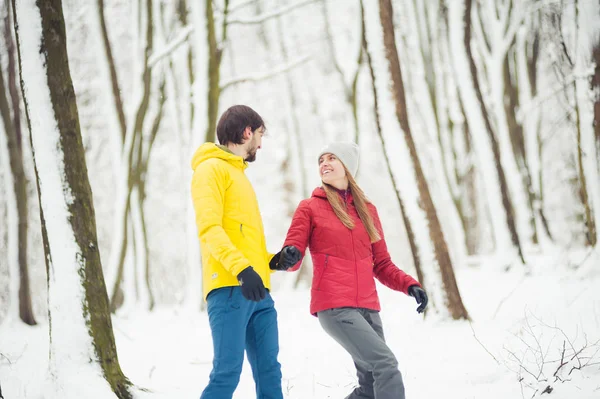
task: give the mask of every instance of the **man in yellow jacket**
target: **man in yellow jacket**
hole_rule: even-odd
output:
[[[259,114],[247,106],[235,105],[225,111],[218,122],[217,135],[220,145],[206,143],[200,146],[192,158],[193,175],[191,188],[202,255],[203,279],[203,292],[207,305],[214,350],[213,366],[207,386],[201,395],[201,399],[231,399],[239,381],[245,350],[251,366],[256,385],[256,398],[273,399],[282,399],[281,378],[281,368],[277,358],[279,350],[278,338],[277,315],[270,293],[270,273],[274,270],[285,270],[299,261],[300,255],[291,248],[284,248],[280,253],[273,255],[267,252],[263,226],[257,199],[251,184],[244,172],[249,163],[254,161],[265,131],[264,123]]]

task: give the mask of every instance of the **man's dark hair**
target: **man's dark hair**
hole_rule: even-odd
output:
[[[221,145],[226,145],[230,143],[235,144],[243,144],[243,132],[248,125],[254,131],[264,125],[264,122],[260,115],[251,108],[244,105],[234,105],[227,109],[221,116],[216,129],[218,140]]]

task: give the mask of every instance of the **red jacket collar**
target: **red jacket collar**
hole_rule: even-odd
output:
[[[336,189],[336,190],[341,197],[349,202],[353,202],[353,199],[352,194],[350,189],[344,190],[340,190]],[[318,187],[314,189],[312,193],[312,197],[327,199],[327,197],[325,191],[322,187]]]

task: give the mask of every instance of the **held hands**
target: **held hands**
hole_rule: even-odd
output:
[[[245,298],[252,301],[258,302],[265,298],[266,294],[266,289],[261,278],[254,270],[252,266],[249,266],[238,274],[237,277],[239,284],[240,284],[242,293]]]
[[[428,302],[428,298],[426,292],[420,287],[416,285],[412,285],[408,290],[409,295],[415,298],[416,301],[419,305],[417,309],[417,313],[422,313],[424,311],[426,307]]]
[[[300,252],[296,247],[292,246],[286,246],[277,254],[273,257],[270,263],[270,269],[275,270],[286,271],[292,267],[300,260],[302,256]]]

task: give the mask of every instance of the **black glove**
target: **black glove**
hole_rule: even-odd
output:
[[[266,290],[264,286],[263,282],[261,278],[254,270],[252,266],[249,266],[237,275],[238,281],[241,287],[242,293],[245,298],[249,300],[258,302],[265,298],[266,294]]]
[[[408,292],[410,296],[414,297],[416,301],[419,305],[417,309],[417,313],[422,313],[425,309],[427,305],[428,301],[428,298],[426,292],[420,287],[416,285],[413,285],[409,287]]]
[[[280,252],[273,256],[271,260],[269,265],[271,270],[277,270],[284,271],[292,267],[300,260],[302,256],[300,252],[296,247],[292,246],[285,246]]]

